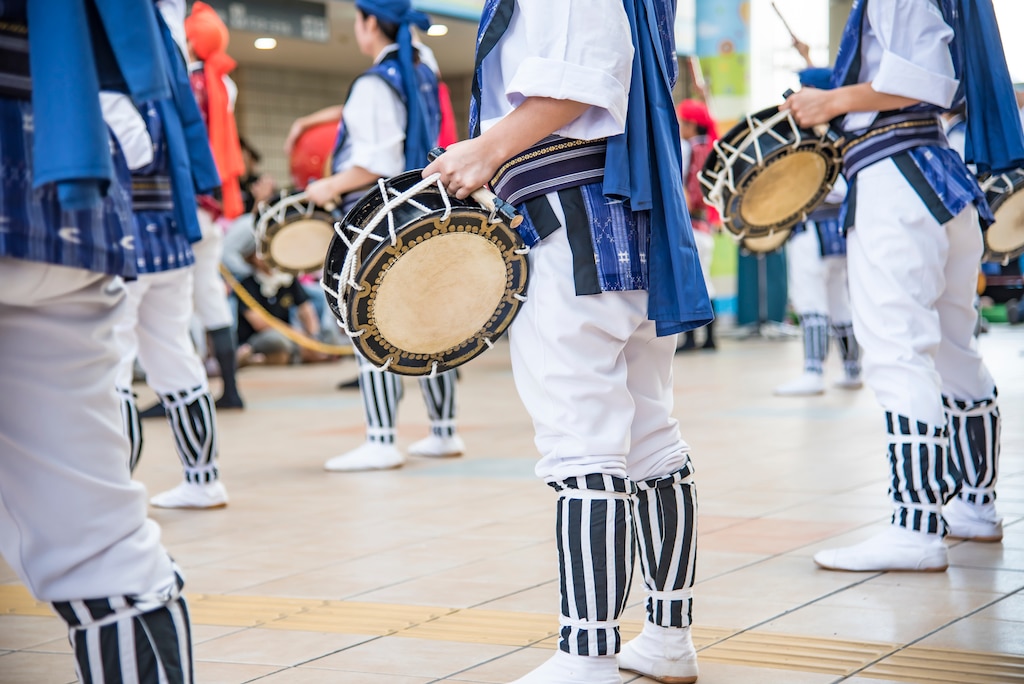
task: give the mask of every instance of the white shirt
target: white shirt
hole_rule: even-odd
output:
[[[392,177],[405,171],[405,143],[407,120],[407,109],[398,95],[381,77],[360,77],[355,82],[343,109],[342,115],[346,131],[346,136],[334,165],[336,174],[357,166],[381,177]],[[376,65],[388,55],[398,49],[397,44],[392,44],[382,50],[374,61]],[[424,63],[430,64],[425,57]]]
[[[886,0],[867,3],[866,23],[861,40],[861,64],[858,82],[870,82],[874,91],[910,98],[945,108],[951,105],[959,83],[955,76],[954,67],[948,46],[955,34],[945,22],[935,0]],[[847,115],[843,123],[846,130],[866,129],[875,119],[877,112],[855,112]]]
[[[621,0],[517,0],[509,27],[482,65],[481,131],[487,130],[531,96],[570,100],[592,105],[584,114],[555,133],[562,136],[580,139],[593,139],[620,134],[624,129],[632,65],[633,49],[630,28]]]

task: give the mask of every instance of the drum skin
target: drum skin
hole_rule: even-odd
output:
[[[740,247],[745,250],[754,254],[770,253],[781,249],[790,236],[793,228],[786,228],[774,232],[774,233],[760,237],[747,237],[739,240]]]
[[[525,250],[518,234],[502,222],[490,222],[490,214],[470,198],[460,200],[450,196],[451,213],[446,217],[442,191],[435,184],[392,210],[396,237],[392,243],[388,220],[381,221],[371,233],[381,240],[366,239],[360,247],[356,278],[361,290],[343,285],[338,278],[349,249],[338,235],[332,240],[325,263],[324,280],[329,307],[339,320],[347,320],[351,331],[364,331],[353,337],[353,345],[374,365],[402,375],[425,375],[455,368],[485,351],[507,328],[518,311],[526,292],[528,272]],[[360,199],[341,223],[349,236],[365,230],[385,207],[380,192],[376,187]],[[387,180],[386,187],[400,193],[422,180],[419,169]]]
[[[820,135],[798,127],[788,113],[780,113],[777,107],[771,107],[751,115],[731,129],[716,143],[700,174],[705,198],[719,210],[726,230],[741,239],[760,239],[793,227],[824,201],[841,171],[841,155],[829,133]]]
[[[1017,170],[992,177],[983,182],[982,186],[986,193],[986,197],[997,221],[987,228],[984,234],[985,250],[983,261],[995,262],[1004,265],[1024,253],[1024,185],[1024,171]]]
[[[286,197],[264,211],[257,222],[256,235],[260,255],[271,269],[295,275],[320,271],[323,266],[325,253],[334,235],[334,224],[336,217],[304,200],[304,194]]]

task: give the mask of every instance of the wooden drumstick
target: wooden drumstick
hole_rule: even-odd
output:
[[[793,32],[790,27],[788,23],[774,2],[771,2],[771,6],[783,24],[785,28],[794,42],[799,42],[799,40]]]
[[[470,196],[488,210],[500,216],[509,227],[515,229],[522,223],[523,219],[514,206],[503,200],[486,188],[482,187],[471,192]],[[444,148],[437,147],[428,152],[428,160],[432,162],[445,152]]]

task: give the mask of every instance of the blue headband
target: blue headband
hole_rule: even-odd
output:
[[[372,15],[383,21],[398,25],[412,24],[423,30],[428,29],[431,23],[429,17],[424,13],[413,9],[410,0],[356,0],[356,7],[366,14]]]

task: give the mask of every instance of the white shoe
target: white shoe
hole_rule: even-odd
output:
[[[940,537],[895,527],[889,529],[859,544],[847,547],[820,551],[813,557],[816,564],[825,569],[859,572],[878,571],[905,571],[938,572],[945,571],[948,566],[947,549]]]
[[[1002,519],[997,517],[994,504],[982,505],[973,505],[965,502],[958,496],[948,502],[943,510],[943,515],[948,527],[948,537],[979,542],[1000,542],[1003,536]]]
[[[822,374],[806,371],[801,376],[789,382],[775,388],[774,394],[780,396],[805,396],[818,395],[823,393],[825,389],[824,381]]]
[[[852,376],[846,375],[843,379],[835,381],[833,385],[837,388],[848,390],[857,390],[863,388],[863,381],[860,376]]]
[[[465,452],[465,444],[460,436],[454,435],[447,437],[441,437],[433,434],[410,445],[408,451],[409,455],[434,458],[458,457]]]
[[[222,483],[218,480],[211,483],[195,483],[183,482],[172,489],[153,496],[150,501],[151,506],[161,508],[198,509],[212,509],[225,507],[228,502],[228,496]]]
[[[344,454],[329,459],[324,465],[325,470],[336,472],[362,471],[388,469],[400,467],[404,463],[404,459],[400,451],[392,444],[384,444],[376,442],[366,442],[357,448]]]
[[[640,635],[624,644],[618,658],[619,667],[665,684],[690,684],[697,681],[698,675],[697,655],[692,641],[691,628],[669,628],[661,627],[645,621]]]
[[[522,678],[516,680],[511,684],[622,684],[615,656],[585,656],[571,655],[559,650],[554,656]]]

